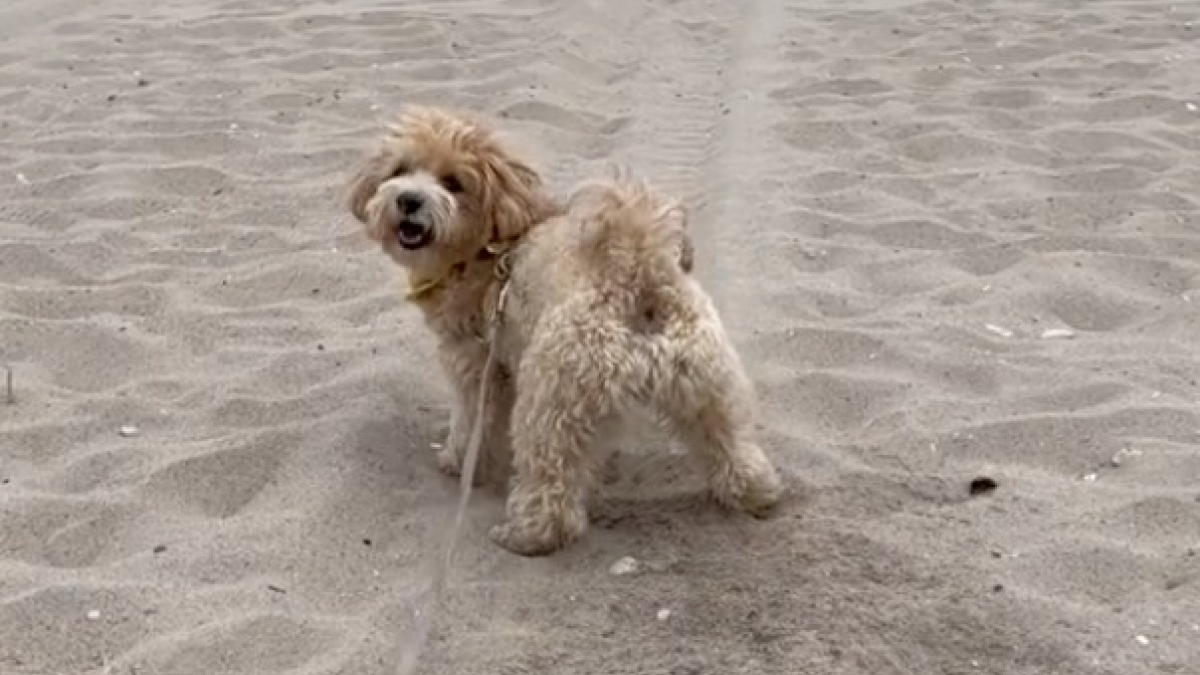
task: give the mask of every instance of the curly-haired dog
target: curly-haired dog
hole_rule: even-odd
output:
[[[389,128],[381,146],[352,181],[348,206],[386,253],[409,273],[411,296],[437,337],[439,356],[456,394],[448,440],[439,454],[439,465],[451,474],[460,471],[479,401],[481,379],[490,348],[500,364],[486,399],[481,470],[515,469],[507,504],[507,519],[489,533],[497,544],[522,555],[550,554],[583,534],[588,524],[587,507],[601,463],[603,440],[635,411],[649,411],[702,460],[712,492],[720,502],[762,516],[778,501],[783,487],[773,465],[752,438],[752,389],[711,301],[688,271],[692,257],[683,208],[639,182],[623,177],[584,184],[561,206],[544,191],[536,173],[506,150],[483,123],[437,108],[410,108]]]

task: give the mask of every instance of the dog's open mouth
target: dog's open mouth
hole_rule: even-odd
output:
[[[404,220],[396,230],[396,235],[398,243],[405,249],[413,250],[421,248],[429,244],[432,239],[433,233],[433,229],[410,220]]]

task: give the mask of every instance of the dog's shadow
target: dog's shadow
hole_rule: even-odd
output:
[[[618,537],[649,538],[659,541],[691,539],[690,533],[699,536],[743,528],[756,518],[720,505],[713,498],[705,482],[701,468],[692,455],[671,446],[667,441],[659,443],[616,452],[607,462],[600,487],[592,501],[589,515],[593,529]],[[791,509],[794,499],[786,498],[770,517]]]
[[[653,435],[622,446],[606,460],[588,510],[592,530],[575,549],[580,552],[597,547],[639,545],[653,541],[658,546],[676,544],[687,549],[708,538],[751,527],[755,518],[719,505],[712,498],[696,459],[664,438]],[[448,519],[460,496],[460,482],[438,471],[433,445],[443,440],[449,411],[433,402],[407,400],[386,408],[397,412],[373,415],[359,425],[346,450],[346,460],[356,465],[348,477],[353,483],[345,507],[365,514],[384,513],[401,522],[419,521],[415,528],[430,535],[440,525],[427,521],[433,513],[445,512]],[[489,525],[503,520],[505,488],[493,484],[473,488],[468,520]],[[775,512],[789,508],[786,501]]]

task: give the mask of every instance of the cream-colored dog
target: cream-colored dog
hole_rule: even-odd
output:
[[[690,274],[691,252],[683,208],[641,183],[621,176],[579,187],[563,207],[546,194],[535,172],[504,149],[484,123],[438,108],[409,108],[389,128],[381,145],[350,183],[349,208],[388,255],[409,273],[410,299],[420,308],[438,340],[438,355],[455,392],[449,436],[438,456],[440,468],[454,475],[460,472],[479,405],[481,379],[491,348],[498,364],[485,404],[480,470],[492,475],[515,469],[507,504],[507,521],[491,529],[492,540],[517,554],[549,554],[582,535],[588,526],[587,508],[608,441],[633,413],[653,415],[702,460],[713,495],[722,503],[762,516],[778,501],[782,490],[777,472],[751,435],[754,410],[750,384],[709,298]]]

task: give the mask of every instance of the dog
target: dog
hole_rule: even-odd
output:
[[[780,500],[783,489],[778,472],[752,436],[755,409],[752,387],[710,298],[692,275],[693,251],[683,206],[623,172],[579,185],[563,203],[548,194],[537,172],[503,145],[487,123],[468,114],[435,107],[409,107],[388,127],[379,148],[368,156],[349,183],[347,206],[369,235],[409,276],[410,296],[437,339],[437,354],[454,392],[448,438],[438,453],[438,466],[451,476],[460,474],[474,423],[483,424],[479,472],[509,478],[505,520],[488,531],[493,542],[514,553],[529,556],[548,555],[579,539],[589,526],[588,511],[608,442],[633,416],[649,413],[701,460],[712,495],[722,504],[764,518]],[[481,407],[481,384],[490,353],[498,364]]]

